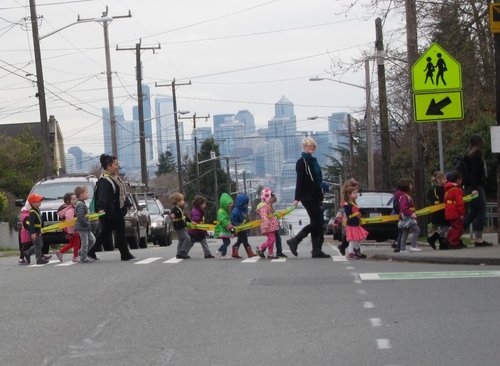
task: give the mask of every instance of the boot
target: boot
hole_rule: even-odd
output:
[[[330,255],[327,254],[322,251],[323,238],[320,236],[316,236],[318,237],[313,237],[311,238],[312,244],[312,258],[330,258]]]
[[[289,247],[292,254],[297,257],[298,255],[297,250],[298,242],[295,237],[286,241]]]
[[[256,256],[256,254],[252,251],[251,246],[245,246],[245,250],[247,254],[248,258],[251,258]]]
[[[238,247],[234,245],[232,247],[232,258],[236,258],[239,259],[243,257],[239,256],[238,251]]]
[[[427,237],[427,241],[431,247],[435,250],[436,250],[436,246],[435,244],[436,240],[438,240],[440,236],[439,235],[436,231],[434,234],[429,237]]]
[[[449,248],[448,242],[447,239],[439,237],[438,240],[440,245],[439,248],[441,250],[448,250]]]

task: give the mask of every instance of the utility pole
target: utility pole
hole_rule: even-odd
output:
[[[237,165],[238,165],[236,160],[235,163],[235,173],[236,189],[236,194],[240,193],[239,192],[238,175]]]
[[[368,190],[375,190],[374,177],[374,172],[373,149],[373,138],[372,123],[371,100],[371,91],[370,78],[369,63],[369,59],[365,59],[365,75],[366,107],[366,111],[365,118],[367,129],[367,150]]]
[[[495,62],[496,78],[495,77],[496,101],[496,116],[497,126],[500,126],[500,33],[494,33]],[[496,159],[497,157],[496,171],[497,169],[497,221],[500,216],[500,154],[497,154]],[[497,239],[500,244],[500,225],[497,223]],[[495,0],[495,3],[500,3],[500,0]]]
[[[416,207],[425,207],[424,192],[424,178],[423,157],[421,141],[421,129],[420,124],[416,123],[414,119],[413,112],[414,108],[413,103],[413,98],[410,98],[409,103],[408,116],[411,127],[412,159],[412,165],[415,176],[414,183],[415,199]],[[408,74],[409,81],[408,85],[411,85],[411,68],[418,58],[417,28],[416,7],[416,0],[405,0],[406,19]],[[424,235],[426,232],[426,225],[421,225]]]
[[[382,21],[380,17],[375,20],[376,32],[377,67],[378,81],[379,109],[381,130],[382,171],[382,185],[384,189],[392,189],[391,185],[392,181],[391,176],[391,163],[390,150],[389,127],[387,103],[387,96],[385,70],[384,57],[384,51],[382,25]]]
[[[243,183],[244,193],[247,194],[246,176],[246,172],[247,171],[243,170]]]
[[[132,17],[130,9],[128,15],[110,16],[108,14],[108,8],[106,5],[106,10],[102,14],[101,20],[103,20],[102,24],[104,32],[105,57],[106,61],[106,68],[108,100],[110,124],[111,135],[112,155],[118,158],[118,153],[116,133],[116,117],[114,105],[114,100],[112,78],[111,63],[110,54],[109,37],[108,26],[111,21],[115,19],[128,18]],[[83,19],[78,16],[77,22],[86,22],[94,20],[90,18]]]
[[[218,158],[216,157],[216,153],[213,151],[211,151],[210,154],[213,161],[214,177],[214,200],[216,208],[217,211],[219,208],[218,193],[218,189],[217,170],[217,162]]]
[[[53,155],[50,144],[49,130],[47,116],[47,107],[46,103],[44,83],[39,34],[38,29],[38,23],[35,0],[30,0],[30,12],[32,32],[34,48],[37,83],[37,95],[39,103],[39,109],[41,128],[41,141],[44,165],[44,175],[47,177],[52,175]]]
[[[226,169],[228,180],[228,194],[231,194],[231,181],[230,170],[229,161],[230,157],[229,156],[225,156],[226,164]]]
[[[138,106],[139,128],[140,151],[141,169],[142,182],[145,186],[147,190],[148,187],[148,178],[146,158],[145,143],[144,113],[143,106],[142,79],[142,74],[141,51],[144,50],[152,50],[154,54],[156,49],[161,49],[161,45],[148,47],[141,47],[141,40],[138,41],[140,42],[136,44],[135,48],[120,48],[116,47],[117,51],[135,51],[136,59],[136,74],[137,84]]]
[[[351,118],[351,114],[348,113],[347,116],[348,127],[349,143],[349,168],[350,178],[354,177],[353,176],[353,156],[354,152],[353,145],[352,126]]]
[[[184,117],[179,117],[179,119],[190,119],[192,118],[193,122],[193,128],[194,144],[195,154],[196,176],[196,192],[198,193],[200,192],[199,177],[198,153],[197,144],[197,138],[198,136],[196,124],[196,120],[199,119],[203,118],[207,121],[210,117],[210,113],[206,116],[197,116],[195,112],[192,117]]]
[[[176,86],[191,85],[191,80],[187,83],[176,83],[175,78],[170,84],[159,84],[155,83],[156,88],[157,87],[170,86],[172,90],[173,105],[174,115],[174,120],[176,143],[177,159],[177,163],[179,191],[180,193],[184,193],[183,192],[182,167],[180,147],[180,143],[178,125],[177,105],[176,96]]]

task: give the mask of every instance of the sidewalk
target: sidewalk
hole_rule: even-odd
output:
[[[498,245],[497,233],[482,234],[485,240],[495,245],[488,247],[477,247],[471,246],[458,250],[444,250],[446,251],[433,250],[427,243],[419,242],[419,247],[423,250],[420,252],[394,253],[389,243],[366,243],[362,244],[362,252],[367,255],[369,259],[377,260],[434,263],[448,264],[489,265],[500,265],[500,245]],[[326,242],[338,245],[337,241],[333,242],[330,236]]]

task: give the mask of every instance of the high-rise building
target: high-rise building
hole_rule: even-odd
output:
[[[128,175],[137,175],[137,171],[139,171],[139,176],[141,166],[140,155],[139,130],[138,121],[123,121],[117,135],[117,143],[120,154],[120,160],[121,172],[122,172]]]
[[[70,153],[66,153],[65,155],[66,173],[69,174],[73,174],[78,172],[78,170],[76,166],[76,160],[74,155]]]
[[[75,167],[73,168],[77,171],[81,171],[83,167],[83,164],[82,160],[83,156],[83,152],[81,148],[77,146],[73,146],[68,149],[68,153],[72,155],[73,154]]]
[[[105,154],[112,154],[112,148],[111,129],[109,108],[102,108],[103,122],[104,149]],[[121,130],[121,125],[124,121],[124,116],[122,107],[115,107],[115,115],[116,129],[115,127],[117,138],[117,158],[120,159],[120,149],[118,146],[118,135],[120,128]]]
[[[234,116],[234,120],[243,123],[244,127],[244,134],[246,137],[254,135],[256,131],[254,117],[248,110],[241,110],[237,112],[238,113]]]
[[[222,124],[235,121],[234,120],[234,114],[221,114],[217,115],[214,115],[213,118],[213,128],[214,134],[215,134]]]
[[[158,156],[163,153],[167,151],[169,144],[173,142],[175,143],[175,128],[173,110],[173,99],[170,97],[163,97],[159,98],[156,98],[155,103],[156,123],[157,145],[157,150]]]
[[[147,160],[151,160],[154,159],[153,143],[152,134],[152,111],[151,104],[150,89],[148,85],[142,85],[143,101],[144,127],[144,131],[146,143],[146,148]],[[139,121],[138,106],[133,106],[133,121]]]
[[[300,150],[300,146],[298,141],[297,132],[296,117],[294,113],[294,108],[293,103],[288,100],[284,95],[275,105],[275,116],[268,123],[267,139],[278,139],[282,142],[284,151],[285,159],[292,159],[298,157]]]
[[[243,142],[244,136],[244,127],[243,123],[238,122],[234,121],[235,122],[230,122],[221,124],[215,134],[215,139],[219,146],[219,151],[222,156],[234,156],[234,149],[238,144]]]
[[[256,156],[256,175],[261,176],[261,177],[266,176],[281,177],[282,173],[282,169],[284,160],[284,151],[282,142],[278,139],[272,139],[265,142],[259,143],[257,146],[255,154]]]

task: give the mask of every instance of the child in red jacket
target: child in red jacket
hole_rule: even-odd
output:
[[[461,239],[464,229],[464,220],[465,208],[463,198],[463,191],[461,187],[462,183],[462,178],[460,172],[457,171],[449,172],[447,177],[448,181],[445,186],[445,194],[444,198],[445,208],[445,218],[450,224],[451,228],[448,234],[448,241],[450,245],[450,249],[461,249],[463,245]]]

